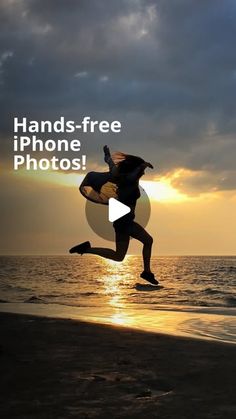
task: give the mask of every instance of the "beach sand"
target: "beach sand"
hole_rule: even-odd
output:
[[[142,332],[119,327],[98,325],[63,319],[54,319],[32,316],[1,313],[1,344],[0,348],[1,370],[0,414],[3,419],[19,419],[110,418],[121,418],[200,419],[217,418],[232,419],[236,417],[236,346],[232,345]]]

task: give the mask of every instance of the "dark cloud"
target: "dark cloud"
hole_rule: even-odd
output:
[[[224,189],[236,187],[233,156],[236,151],[235,135],[236,127],[235,109],[236,65],[235,45],[236,33],[236,9],[234,0],[208,0],[187,0],[167,2],[163,0],[122,0],[118,2],[107,0],[82,0],[78,1],[50,0],[43,3],[39,0],[3,0],[1,4],[0,67],[0,104],[2,108],[1,134],[6,158],[11,154],[9,139],[11,132],[13,115],[27,115],[34,119],[53,119],[63,114],[70,119],[80,119],[81,115],[88,114],[97,119],[120,119],[124,127],[121,135],[105,136],[99,135],[85,136],[86,149],[92,160],[97,158],[102,144],[107,142],[114,148],[143,155],[164,173],[180,166],[197,171],[208,171],[215,181],[214,187],[220,187],[221,172],[224,172]],[[205,189],[209,183],[200,182],[197,187]]]
[[[183,169],[183,172],[179,174],[178,178],[172,181],[172,185],[183,192],[189,196],[194,196],[206,193],[209,193],[219,191],[230,191],[235,190],[236,178],[236,171],[231,171],[229,170],[213,172],[206,171],[196,172],[185,172]]]

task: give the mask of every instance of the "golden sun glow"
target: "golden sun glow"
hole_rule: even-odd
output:
[[[186,195],[182,193],[177,189],[173,187],[170,180],[175,178],[178,172],[175,173],[168,177],[164,176],[155,180],[141,180],[140,183],[145,190],[149,197],[152,201],[163,202],[171,202],[176,203],[185,201],[191,199],[191,198]],[[32,180],[49,183],[52,183],[67,187],[76,187],[81,183],[84,176],[83,174],[69,173],[69,174],[58,172],[51,172],[49,171],[45,172],[41,171],[41,172],[21,170],[17,172],[19,176],[24,177],[28,177]]]
[[[185,201],[189,199],[186,195],[181,193],[171,185],[171,181],[164,178],[159,180],[153,181],[141,181],[140,183],[141,185],[145,190],[150,199],[154,201],[158,201],[162,202],[166,201],[173,202],[180,202]]]

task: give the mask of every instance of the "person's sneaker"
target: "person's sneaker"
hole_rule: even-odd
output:
[[[155,278],[154,274],[150,272],[143,271],[140,276],[143,280],[144,279],[150,283],[154,285],[158,285],[159,283]]]
[[[91,247],[91,245],[89,241],[85,241],[87,242],[84,242],[73,247],[69,250],[69,253],[77,253],[82,255],[84,253],[88,251]]]

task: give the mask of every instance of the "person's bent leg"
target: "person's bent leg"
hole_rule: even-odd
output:
[[[143,256],[144,270],[141,274],[140,276],[141,278],[146,280],[153,285],[157,285],[159,284],[151,270],[150,265],[151,253],[153,241],[152,237],[148,234],[144,228],[134,221],[131,228],[131,237],[135,238],[143,243]]]
[[[143,249],[142,253],[143,257],[144,271],[147,272],[151,272],[150,264],[153,239],[142,226],[135,222],[133,222],[131,232],[131,237],[132,237],[143,243]]]
[[[130,241],[129,235],[116,232],[116,250],[115,250],[108,248],[92,247],[85,252],[86,253],[97,255],[107,259],[113,260],[119,262],[123,260],[127,252],[129,244],[129,239]]]

